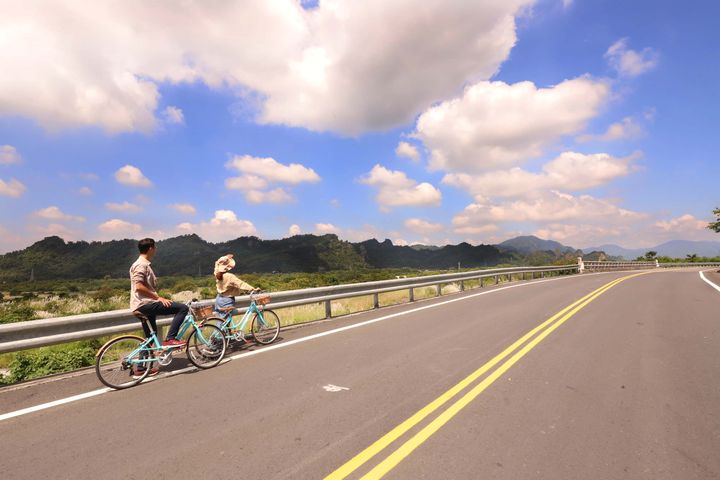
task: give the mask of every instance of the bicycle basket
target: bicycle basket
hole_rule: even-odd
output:
[[[255,298],[257,304],[264,305],[268,304],[270,301],[270,295],[260,295]]]
[[[213,305],[206,306],[193,308],[193,316],[195,317],[196,321],[200,321],[204,320],[211,315],[213,311]]]

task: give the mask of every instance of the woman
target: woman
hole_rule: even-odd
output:
[[[235,300],[235,296],[259,290],[238,278],[237,276],[229,272],[235,265],[235,261],[232,254],[228,254],[219,258],[215,263],[214,273],[217,293],[215,304],[215,310],[219,312],[226,313],[234,307]]]

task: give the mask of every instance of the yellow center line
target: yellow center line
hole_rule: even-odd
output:
[[[612,281],[590,293],[566,307],[539,325],[528,332],[499,354],[447,391],[413,415],[330,474],[323,480],[340,480],[345,478],[364,464],[432,413],[441,407],[473,382],[510,355],[530,338],[559,318],[571,311],[571,315],[598,296],[622,281],[640,274],[636,274]],[[375,468],[376,469],[387,462],[389,458]],[[395,464],[403,459],[399,458]],[[579,306],[576,310],[572,310]]]

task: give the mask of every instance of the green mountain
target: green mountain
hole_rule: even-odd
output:
[[[393,245],[389,239],[382,242],[374,240],[357,243],[342,241],[335,235],[300,235],[278,240],[262,240],[256,237],[241,237],[224,243],[210,243],[194,234],[166,239],[158,242],[158,253],[153,262],[156,273],[161,276],[178,275],[210,275],[215,261],[221,254],[234,253],[237,263],[235,270],[239,273],[260,272],[312,272],[332,270],[351,270],[373,268],[400,267],[443,269],[456,267],[459,262],[462,267],[478,267],[494,265],[511,260],[511,256],[490,245],[473,246],[466,243],[441,247],[420,249]],[[56,236],[44,239],[23,250],[0,255],[0,281],[27,280],[32,274],[37,280],[110,277],[119,278],[127,276],[129,267],[137,257],[137,241],[128,239],[105,242],[67,242]]]

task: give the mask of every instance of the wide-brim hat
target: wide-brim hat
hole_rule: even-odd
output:
[[[225,273],[229,271],[234,268],[236,264],[235,260],[231,257],[226,255],[219,258],[215,263],[215,273]]]

